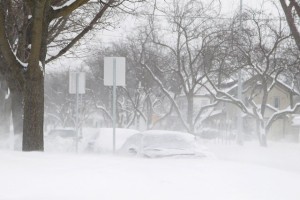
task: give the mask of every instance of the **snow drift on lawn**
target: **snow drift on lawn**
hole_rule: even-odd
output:
[[[233,144],[223,145],[209,142],[205,144],[216,156],[212,158],[172,158],[150,159],[134,157],[125,157],[109,155],[100,153],[88,154],[82,152],[78,154],[49,152],[43,153],[32,152],[28,153],[5,150],[0,150],[0,200],[104,200],[197,200],[201,199],[206,200],[300,200],[300,158],[300,144],[270,143],[268,148],[260,148],[257,143],[247,143],[242,147]]]
[[[26,153],[1,150],[0,155],[0,185],[1,191],[0,200],[84,200],[120,200],[180,200],[184,199],[191,200],[294,200],[300,200],[300,172],[282,169],[275,167],[259,165],[251,158],[251,164],[246,158],[240,159],[238,153],[230,162],[224,158],[216,159],[159,159],[125,158],[125,157],[82,154],[77,155],[69,154],[64,155],[45,153]],[[222,148],[223,156],[227,148]],[[253,147],[254,152],[258,152],[257,148]],[[299,160],[295,153],[293,158]],[[273,155],[270,159],[274,159],[277,155]],[[298,156],[300,151],[298,147]],[[289,165],[294,163],[285,163]]]
[[[112,128],[101,128],[97,129],[89,128],[84,128],[82,138],[80,139],[78,144],[79,148],[79,152],[85,152],[106,153],[111,153],[113,149],[113,132]],[[53,137],[45,136],[45,152],[69,152],[71,153],[76,151],[76,142],[74,139],[66,138]],[[138,130],[117,128],[116,131],[116,149],[119,149],[125,142],[127,138],[134,134],[138,133]]]

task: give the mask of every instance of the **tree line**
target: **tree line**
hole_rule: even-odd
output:
[[[195,128],[205,117],[205,113],[220,102],[230,102],[259,121],[260,127],[258,134],[262,145],[266,143],[265,132],[269,125],[263,120],[265,113],[267,99],[269,90],[267,82],[270,76],[275,81],[291,81],[290,77],[297,82],[299,71],[298,58],[299,53],[297,47],[299,34],[296,23],[299,16],[299,4],[293,0],[279,0],[287,20],[272,20],[273,16],[261,11],[245,9],[242,16],[236,15],[232,20],[226,19],[221,20],[219,10],[221,5],[217,1],[203,2],[195,0],[183,1],[174,0],[166,1],[164,5],[155,1],[150,2],[118,0],[98,1],[77,0],[70,2],[57,0],[15,1],[6,0],[1,2],[0,15],[0,44],[1,60],[0,71],[7,86],[1,85],[2,92],[7,93],[9,87],[15,134],[23,134],[23,151],[43,150],[44,102],[44,85],[45,69],[48,63],[58,58],[68,51],[94,27],[100,27],[105,28],[113,23],[113,19],[120,11],[135,12],[131,8],[133,3],[140,3],[147,11],[151,10],[149,15],[143,15],[143,25],[136,29],[125,43],[114,44],[111,48],[100,47],[101,57],[86,61],[91,68],[92,74],[97,79],[102,78],[99,63],[104,56],[113,54],[127,57],[129,68],[128,74],[131,78],[128,87],[121,89],[118,106],[122,113],[123,125],[129,125],[138,117],[142,117],[147,123],[148,128],[153,127],[159,121],[164,120],[174,112],[179,118],[179,122],[185,130],[191,133],[195,133]],[[237,81],[237,72],[242,68],[244,77],[259,77],[257,83],[263,83],[252,87],[263,91],[263,100],[261,104],[257,105],[253,103],[254,96],[250,96],[247,100],[239,100],[226,92],[223,88]],[[91,96],[103,95],[94,99],[96,108],[106,111],[108,105],[105,93],[106,89],[101,86],[94,90],[91,85]],[[205,90],[214,100],[202,108],[195,108],[194,99],[200,90]],[[185,98],[186,110],[178,106],[178,98]],[[244,26],[240,29],[239,20],[241,16]],[[87,9],[89,17],[82,15]],[[154,113],[158,118],[153,120]],[[109,112],[106,112],[107,117],[109,120]],[[249,103],[246,107],[245,101]],[[278,115],[283,113],[278,111]]]
[[[137,123],[142,119],[146,124],[147,129],[168,127],[169,129],[182,130],[195,134],[201,130],[215,107],[225,102],[234,105],[247,115],[257,119],[257,135],[262,146],[266,145],[266,134],[272,123],[282,116],[296,110],[299,105],[291,105],[292,109],[285,112],[278,109],[269,121],[264,120],[267,107],[267,101],[271,88],[278,82],[283,82],[290,85],[299,81],[298,70],[299,62],[298,51],[290,34],[286,21],[280,18],[276,21],[273,16],[250,9],[245,10],[242,16],[236,15],[233,19],[224,18],[221,22],[219,15],[212,4],[202,4],[198,1],[190,1],[183,3],[175,0],[174,3],[160,7],[156,5],[147,9],[154,11],[142,19],[141,26],[130,36],[125,40],[119,41],[108,46],[100,45],[92,50],[92,55],[85,60],[85,64],[89,66],[90,88],[91,112],[97,109],[105,116],[106,124],[110,124],[110,89],[103,85],[103,60],[105,56],[122,56],[127,58],[127,86],[118,90],[118,121],[119,127],[129,127]],[[238,72],[242,69],[244,81],[255,76],[255,80],[247,90],[251,91],[250,95],[246,96],[241,100],[226,90],[238,83]],[[209,98],[209,102],[199,108],[194,101],[197,97],[204,98]],[[261,102],[257,105],[254,101],[258,94],[262,94]],[[242,17],[243,27],[240,26],[240,17]],[[294,84],[295,90],[299,89],[297,84]]]

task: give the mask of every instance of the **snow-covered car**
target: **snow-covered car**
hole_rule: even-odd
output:
[[[61,128],[57,129],[54,129],[50,131],[46,134],[44,139],[45,145],[45,151],[48,152],[58,152],[62,153],[67,152],[76,152],[76,142],[77,136],[76,131],[72,128]]]
[[[70,138],[75,138],[77,135],[75,130],[70,128],[62,128],[60,129],[54,129],[49,132],[47,136],[48,137],[55,137]]]
[[[188,133],[171,131],[159,130],[152,130],[143,132],[130,136],[119,151],[120,154],[133,155],[152,158],[161,157],[205,157],[206,155],[202,148],[198,145],[196,140],[194,136]]]
[[[95,129],[89,128],[84,128],[81,135],[79,133],[78,144],[78,152],[95,153],[112,153],[113,149],[113,132],[112,128],[100,128]],[[59,129],[55,129],[51,131],[45,135],[45,150],[51,152],[76,152],[77,139],[76,130],[69,128],[63,128]],[[116,128],[116,150],[118,150],[131,135],[138,133],[137,130],[130,129],[126,129]]]
[[[111,128],[100,128],[97,133],[92,136],[94,137],[89,137],[86,151],[100,153],[111,153],[113,150],[113,129]],[[119,150],[129,137],[139,132],[139,131],[133,129],[117,128],[116,129],[116,150]],[[88,138],[86,133],[83,138],[84,139]]]

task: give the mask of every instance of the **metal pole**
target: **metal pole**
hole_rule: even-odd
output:
[[[242,115],[243,113],[241,110],[239,113],[237,124],[238,123],[237,143],[241,145],[243,144],[243,119]],[[243,101],[243,97],[242,92],[243,89],[242,84],[242,69],[239,69],[238,76],[238,99],[241,101]],[[240,37],[242,34],[242,6],[243,4],[242,0],[240,0],[240,18],[239,16],[240,24],[239,26],[240,30]]]
[[[116,145],[116,136],[115,132],[116,126],[116,60],[117,59],[113,58],[113,153],[115,153],[116,148],[115,143]]]
[[[79,108],[78,102],[79,96],[79,74],[80,73],[76,72],[76,153],[78,153],[78,139],[79,141],[78,126]]]
[[[80,120],[82,123],[83,109],[83,94],[81,94],[80,97],[80,105],[79,103],[80,107],[80,111],[79,116],[80,116]],[[80,138],[82,138],[82,125],[83,125],[81,122],[80,126],[79,130],[80,129],[79,139]]]

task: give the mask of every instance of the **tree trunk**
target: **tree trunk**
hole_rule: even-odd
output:
[[[266,132],[264,125],[264,121],[263,123],[262,121],[257,119],[256,121],[257,123],[256,122],[257,130],[257,134],[259,141],[260,146],[265,147],[267,147],[267,143]]]
[[[193,95],[188,94],[187,97],[187,122],[189,126],[189,132],[193,134],[194,134],[194,129],[193,116],[193,112],[194,108],[193,103],[194,102]]]
[[[263,95],[261,104],[261,108],[260,110],[262,118],[264,118],[265,114],[266,107],[268,98],[268,87],[267,80],[262,78],[263,91],[262,89]],[[263,147],[267,147],[266,126],[265,128],[265,125],[264,120],[260,120],[260,145]]]
[[[1,79],[3,80],[0,80],[0,114],[1,112],[0,119],[0,134],[2,134],[9,133],[10,123],[10,116],[11,112],[10,108],[11,108],[10,102],[10,98],[7,98],[8,89],[5,79],[4,81],[2,75],[0,78]]]
[[[23,140],[23,146],[22,151],[43,151],[44,149],[43,133],[44,101],[44,77],[45,76],[41,75],[34,79],[29,77],[26,81],[24,95],[24,117]]]
[[[267,139],[266,134],[261,134],[260,146],[261,145],[263,147],[267,147]]]
[[[23,130],[23,97],[22,92],[21,92],[17,90],[12,90],[11,93],[11,105],[12,117],[14,133],[15,135],[19,135],[22,134]]]
[[[147,111],[147,116],[148,114],[147,119],[147,129],[151,129],[149,128],[151,127],[153,122],[152,121],[153,114],[153,110],[151,101],[150,96],[148,96],[146,101]]]
[[[7,80],[2,80],[0,92],[0,100],[1,102],[3,98],[4,106],[3,111],[1,111],[0,124],[3,123],[7,124],[8,128],[8,132],[9,132],[11,116],[12,116],[12,122],[15,136],[16,135],[20,135],[23,131],[23,96],[21,87],[19,85],[18,81],[14,80],[9,74],[5,74],[5,79]],[[9,92],[10,94],[8,99],[5,99],[5,96],[7,96],[8,90],[9,87]]]
[[[0,134],[8,134],[10,130],[10,121],[11,111],[10,98],[6,99],[0,99],[0,105],[1,109],[0,110],[1,115],[0,116]]]
[[[285,0],[280,0],[281,5],[285,14],[287,21],[288,24],[295,41],[298,48],[300,51],[300,34],[298,29],[297,26],[298,23],[297,22],[298,21],[297,16],[299,17],[299,13],[297,11],[296,13],[298,14],[296,15],[294,15],[294,9],[291,8],[294,8],[289,6],[291,5],[287,5]],[[294,0],[294,4],[297,6],[299,6],[299,3],[295,1]],[[296,21],[296,24],[295,22]]]
[[[9,98],[5,99],[4,106],[3,120],[3,122],[2,120],[4,127],[3,125],[3,129],[4,133],[8,133],[10,132],[11,118],[11,97],[7,97]]]

